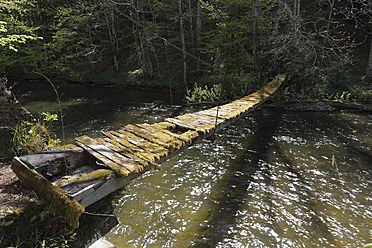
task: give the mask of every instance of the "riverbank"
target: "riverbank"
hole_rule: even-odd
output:
[[[73,230],[69,227],[57,216],[49,212],[48,206],[43,205],[34,192],[22,186],[16,175],[11,169],[11,158],[0,158],[0,247],[16,247],[20,248],[49,247],[88,247],[107,233],[118,223],[113,211],[111,204],[113,195],[109,196],[102,201],[87,209],[88,215],[81,216],[81,227],[75,230]],[[97,212],[101,214],[93,214]]]
[[[30,198],[34,197],[33,193],[25,188],[20,184],[16,175],[11,169],[11,158],[2,158],[0,161],[0,220],[1,226],[7,226],[11,224],[11,220],[7,220],[11,211],[18,213],[22,212],[23,207],[31,202]]]

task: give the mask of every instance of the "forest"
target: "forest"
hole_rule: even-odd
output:
[[[221,84],[226,98],[232,98],[252,92],[280,72],[288,75],[283,91],[284,96],[302,96],[364,102],[371,102],[372,96],[371,80],[372,76],[372,2],[367,0],[189,0],[115,0],[3,0],[0,4],[0,74],[12,78],[35,79],[40,77],[32,71],[42,73],[53,79],[70,81],[148,87],[171,87],[183,90],[199,85]]]

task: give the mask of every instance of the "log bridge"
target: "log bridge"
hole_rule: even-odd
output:
[[[61,149],[46,151],[42,153],[13,158],[12,169],[17,175],[23,185],[33,190],[37,195],[69,224],[74,228],[78,227],[80,215],[84,212],[86,207],[96,202],[111,193],[123,187],[135,178],[154,168],[159,168],[159,164],[183,150],[220,130],[253,110],[273,95],[285,79],[285,75],[278,75],[269,83],[258,91],[233,102],[206,110],[186,114],[173,118],[166,118],[163,122],[152,124],[127,125],[120,130],[103,132],[104,138],[92,138],[85,136],[76,138],[76,145],[69,145]]]

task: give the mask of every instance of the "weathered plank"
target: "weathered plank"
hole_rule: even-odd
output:
[[[155,128],[150,125],[146,124],[138,124],[135,126],[137,126],[151,133],[159,139],[163,140],[164,141],[169,144],[172,144],[172,147],[176,148],[174,149],[179,149],[185,146],[185,141],[177,135],[174,134],[167,130],[162,130]]]
[[[123,187],[128,184],[134,179],[140,176],[144,173],[155,168],[152,166],[148,166],[141,171],[136,173],[132,173],[125,177],[119,176],[121,177],[113,177],[107,180],[102,180],[96,181],[96,183],[83,188],[73,194],[69,195],[80,204],[85,207],[89,206],[113,192]]]
[[[118,132],[124,135],[128,141],[136,146],[141,148],[145,150],[150,153],[155,154],[157,157],[155,162],[157,162],[164,158],[169,154],[169,150],[157,144],[153,143],[149,141],[130,132],[129,132],[122,130],[118,130]]]
[[[226,120],[219,118],[217,118],[217,119],[209,116],[199,115],[192,113],[194,114],[186,114],[175,118],[171,118],[165,119],[170,122],[177,123],[177,125],[184,127],[188,127],[190,129],[201,132],[206,133],[210,132],[214,129],[219,125],[225,122]]]
[[[114,140],[111,140],[107,138],[104,139],[100,138],[95,139],[103,145],[120,154],[126,158],[135,162],[136,162],[138,171],[139,170],[142,170],[143,168],[148,166],[149,163],[146,161],[130,153],[119,143]]]
[[[42,152],[37,154],[28,155],[20,157],[21,160],[31,168],[36,170],[39,173],[45,177],[51,177],[60,173],[66,172],[89,162],[85,158],[83,149],[77,146],[70,145],[64,149],[58,149],[47,151]]]
[[[198,131],[194,126],[190,124],[176,118],[166,118],[165,121],[169,123],[174,124],[178,127],[176,128],[182,128],[186,130],[187,132],[187,130],[191,130]],[[199,131],[204,132],[205,132],[204,129]]]
[[[148,129],[128,124],[124,128],[125,131],[130,132],[136,135],[153,143],[157,144],[166,148],[170,150],[179,149],[177,148],[183,145],[179,143],[181,142],[174,142],[174,140],[170,137],[161,133],[162,132],[156,132],[153,130]]]
[[[102,132],[111,140],[108,142],[117,143],[118,143],[123,146],[124,150],[125,149],[129,152],[155,165],[156,161],[160,159],[158,155],[147,151],[133,144],[128,141],[126,136],[123,134],[119,132],[113,131],[109,131],[111,132]]]
[[[167,122],[161,122],[157,123],[150,125],[156,128],[164,130],[164,129],[168,130],[175,129],[176,127],[175,125]]]
[[[165,134],[176,140],[178,140],[184,143],[185,144],[180,143],[183,145],[181,146],[186,145],[189,143],[191,144],[189,139],[185,137],[180,135],[181,134],[174,133],[170,131],[171,129],[170,130],[166,129],[159,128],[159,126],[155,124],[150,125],[148,124],[138,124],[138,126],[146,128],[148,128],[156,130],[158,132],[164,133]],[[172,126],[173,130],[176,128],[174,124],[168,125],[163,124],[163,126]]]
[[[59,188],[52,185],[48,180],[35,170],[32,170],[17,157],[16,156],[13,160],[11,168],[17,175],[22,184],[26,187],[33,189],[39,197],[43,199],[45,204],[52,207],[51,210],[62,216],[65,221],[70,225],[75,228],[77,228],[79,224],[79,218],[81,214],[85,211],[84,207],[79,204],[75,200],[71,199]]]
[[[91,154],[107,166],[112,169],[117,173],[122,176],[128,176],[129,173],[136,170],[136,165],[131,161],[123,157],[118,156],[115,152],[87,136],[82,136],[75,139],[76,143],[80,146],[85,149]]]

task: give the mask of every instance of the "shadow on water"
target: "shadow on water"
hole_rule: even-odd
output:
[[[281,115],[279,111],[268,113],[264,110],[256,110],[253,114],[257,123],[257,129],[245,144],[243,152],[231,163],[226,172],[220,190],[219,194],[215,198],[216,208],[212,212],[203,230],[200,234],[193,247],[214,247],[220,242],[229,236],[230,227],[234,226],[236,222],[235,218],[236,214],[247,199],[247,194],[249,186],[253,178],[252,177],[260,167],[260,162],[266,159],[268,147],[272,144],[274,135],[280,123]]]
[[[290,159],[284,154],[281,152],[281,148],[278,144],[274,144],[276,153],[275,155],[278,159],[279,163],[285,165],[286,173],[292,177],[292,181],[298,181],[299,183],[293,185],[295,189],[295,193],[298,197],[298,201],[302,203],[306,208],[306,212],[308,215],[307,219],[308,221],[307,225],[311,226],[311,230],[312,229],[317,231],[313,233],[311,238],[317,240],[326,239],[329,244],[333,244],[337,243],[327,225],[322,221],[320,217],[322,214],[317,207],[317,204],[315,200],[317,198],[309,186],[308,181],[295,164],[294,165],[295,161]],[[284,231],[280,224],[277,220],[273,220],[273,229],[281,236],[283,235]],[[269,201],[270,209],[274,209],[273,212],[280,212],[272,203],[272,201]],[[300,236],[305,236],[308,234],[301,233],[303,234],[298,234],[297,241],[301,243],[301,240],[305,238]],[[280,242],[277,242],[273,239],[270,244],[280,245]],[[288,219],[287,222],[291,222]],[[306,242],[304,239],[304,243]]]

